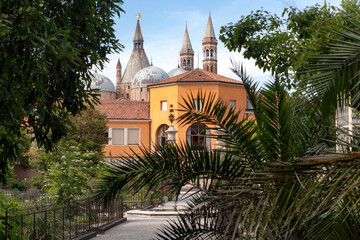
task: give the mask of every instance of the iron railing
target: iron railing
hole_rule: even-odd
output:
[[[24,210],[20,213],[16,213],[6,212],[4,217],[0,217],[0,239],[13,240],[28,240],[32,239],[36,240],[41,239],[50,240],[71,239],[92,231],[95,231],[104,225],[119,219],[123,218],[123,203],[121,199],[118,199],[105,206],[102,201],[96,201],[93,199],[90,198],[66,204],[58,207],[54,206],[46,209],[28,209]]]

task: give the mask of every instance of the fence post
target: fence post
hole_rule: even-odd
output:
[[[5,240],[7,240],[7,234],[8,220],[8,212],[6,208],[5,219]]]
[[[91,215],[92,217],[91,210],[91,205],[90,200],[88,197],[87,201],[89,216],[89,225],[88,226],[90,232],[91,230]]]
[[[62,239],[64,240],[65,238],[64,233],[65,235],[65,206],[63,206],[62,209],[63,210],[62,213],[63,226],[62,233]]]
[[[45,208],[45,239],[47,239],[47,211]]]

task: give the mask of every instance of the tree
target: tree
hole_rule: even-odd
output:
[[[91,151],[102,152],[104,146],[108,141],[107,131],[108,131],[107,123],[106,114],[102,113],[96,109],[89,108],[79,114],[75,116],[71,116],[70,120],[72,128],[67,135],[64,140],[64,142],[73,141],[78,143],[81,151]]]
[[[330,117],[334,117],[336,109],[339,107],[350,106],[358,110],[360,109],[360,33],[360,11],[353,10],[351,17],[346,25],[340,25],[338,29],[333,32],[335,36],[327,45],[327,51],[317,54],[308,61],[311,63],[302,69],[303,73],[312,73],[312,76],[304,79],[300,84],[305,93],[313,102],[317,102],[325,116]]]
[[[264,71],[270,71],[273,75],[277,75],[290,87],[298,82],[291,81],[300,77],[297,73],[300,68],[307,64],[308,58],[317,54],[325,49],[330,38],[334,37],[333,30],[339,24],[343,24],[347,21],[348,17],[354,14],[353,9],[359,9],[359,5],[357,0],[351,1],[346,0],[342,2],[342,9],[336,8],[325,3],[323,6],[318,5],[307,7],[302,10],[293,7],[285,8],[281,17],[264,10],[260,10],[253,12],[246,16],[242,16],[240,20],[235,24],[231,23],[222,27],[220,31],[220,39],[230,51],[242,51],[245,59],[254,58],[257,66]]]
[[[103,147],[108,140],[106,134],[108,129],[107,124],[106,115],[95,109],[86,109],[78,115],[69,117],[72,127],[67,136],[60,141],[57,151],[49,152],[39,148],[33,155],[32,164],[37,166],[38,170],[41,174],[39,177],[35,177],[32,182],[46,192],[58,202],[62,202],[75,199],[85,195],[92,191],[92,185],[96,178],[101,175],[105,165],[104,160]]]
[[[101,69],[107,60],[106,54],[121,50],[122,46],[118,42],[114,33],[114,15],[120,16],[122,0],[102,1],[91,0],[79,1],[49,0],[50,1],[34,0],[29,1],[23,0],[16,1],[10,0],[0,1],[0,104],[2,108],[0,112],[0,180],[3,180],[8,167],[8,163],[15,159],[20,148],[19,141],[21,134],[21,129],[27,128],[33,131],[36,142],[50,151],[62,137],[66,135],[68,128],[69,115],[75,115],[86,108],[91,107],[98,102],[97,93],[90,88],[89,70],[95,66]]]

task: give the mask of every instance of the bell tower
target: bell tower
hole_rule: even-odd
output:
[[[205,35],[202,41],[203,59],[203,70],[218,74],[217,73],[217,40],[215,36],[214,30],[210,13],[209,12],[209,16],[207,25]]]
[[[182,48],[180,52],[180,67],[184,69],[185,70],[190,70],[194,69],[194,51],[193,51],[189,36],[187,28],[187,25],[186,27],[183,42]]]
[[[120,98],[120,89],[121,83],[122,71],[122,67],[120,61],[120,60],[119,58],[116,66],[116,97],[117,99]]]

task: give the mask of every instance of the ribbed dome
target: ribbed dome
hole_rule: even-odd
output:
[[[135,88],[146,87],[150,84],[158,82],[165,79],[169,78],[169,75],[163,70],[157,67],[151,66],[139,70],[135,75],[134,75],[132,83],[132,88]]]
[[[96,72],[90,74],[90,77],[92,81],[91,84],[91,89],[100,89],[100,91],[111,92],[115,92],[115,87],[113,83],[110,79],[103,75]]]
[[[169,77],[173,77],[181,74],[187,72],[187,71],[182,68],[176,68],[174,69],[169,72],[168,73]]]

